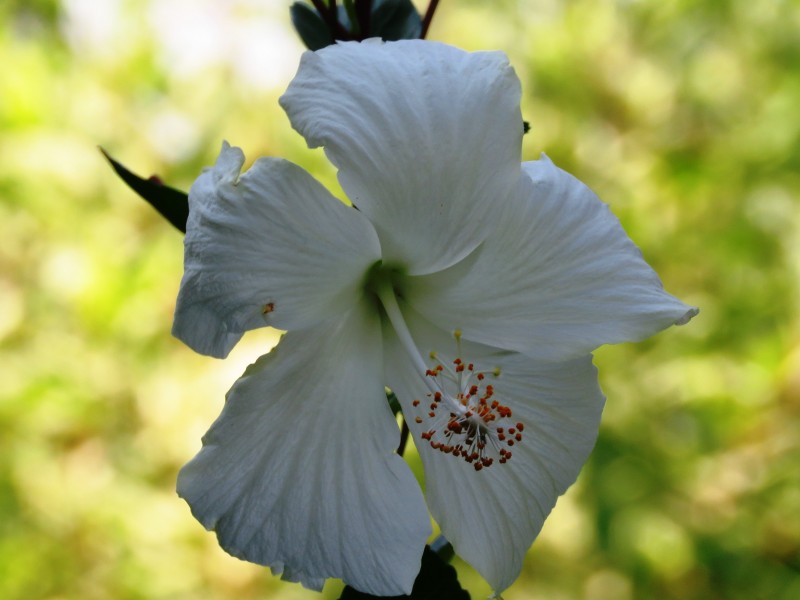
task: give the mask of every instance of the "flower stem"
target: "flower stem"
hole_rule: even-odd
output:
[[[360,39],[366,39],[370,37],[370,23],[372,11],[372,0],[363,0],[355,2],[355,10],[359,26],[360,35]]]
[[[420,39],[425,39],[435,12],[439,2],[439,0],[431,0],[429,4],[422,22],[422,27],[420,37]]]
[[[397,450],[397,455],[403,456],[405,451],[410,431],[405,418],[403,418],[400,441]]]

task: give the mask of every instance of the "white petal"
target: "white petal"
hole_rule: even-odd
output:
[[[495,463],[479,472],[462,459],[434,450],[419,436],[429,424],[417,424],[414,417],[420,410],[411,404],[413,399],[424,398],[427,389],[412,368],[399,344],[387,342],[387,377],[401,404],[424,464],[426,493],[429,509],[458,554],[475,568],[498,593],[506,588],[518,577],[526,553],[558,498],[575,480],[595,443],[604,401],[590,355],[558,363],[540,362],[520,354],[499,353],[494,360],[486,356],[478,360],[468,354],[462,358],[475,362],[476,369],[502,367],[501,377],[493,380],[495,398],[512,409],[511,421],[524,423],[523,439],[513,446],[513,458],[505,464]],[[447,338],[442,334],[439,348],[447,347]],[[441,360],[454,357],[440,351]]]
[[[398,427],[387,404],[382,379],[380,327],[376,318],[357,307],[344,318],[328,321],[309,330],[288,333],[273,352],[252,365],[230,391],[223,412],[204,438],[204,449],[179,473],[178,493],[188,501],[196,518],[207,528],[215,530],[222,547],[232,555],[271,567],[288,579],[319,590],[327,577],[341,578],[356,589],[379,596],[409,593],[419,569],[421,556],[430,528],[422,493],[406,463],[395,452],[399,439]]]
[[[410,280],[406,295],[411,305],[442,328],[461,328],[466,338],[547,360],[555,360],[584,355],[602,344],[641,340],[670,325],[685,323],[698,312],[665,292],[659,278],[643,259],[640,251],[626,235],[615,215],[584,185],[546,159],[525,164],[519,196],[506,206],[498,228],[473,255],[446,271]]]
[[[443,44],[414,40],[385,43],[373,39],[362,43],[342,43],[303,55],[298,73],[280,101],[294,126],[306,139],[310,147],[324,146],[329,159],[339,168],[339,180],[352,202],[371,220],[378,230],[386,261],[402,263],[412,273],[433,272],[455,263],[482,242],[495,219],[495,207],[513,192],[519,174],[522,125],[519,82],[505,55],[498,52],[469,53]]]
[[[218,357],[225,357],[245,331],[269,325],[282,329],[306,327],[347,310],[360,298],[362,281],[367,269],[380,257],[380,247],[374,230],[364,216],[336,199],[302,168],[284,160],[261,158],[239,178],[244,157],[240,149],[225,144],[215,166],[205,171],[190,189],[190,212],[185,241],[185,270],[176,308],[173,333],[198,352]]]
[[[495,464],[479,472],[463,461],[424,446],[421,451],[425,467],[428,504],[435,519],[460,556],[482,574],[496,592],[509,587],[520,573],[524,557],[557,500],[576,479],[595,443],[604,401],[590,356],[561,363],[545,363],[522,365],[506,364],[501,378],[495,383],[496,393],[513,411],[513,418],[525,424],[524,440],[513,447],[514,458],[505,464]]]

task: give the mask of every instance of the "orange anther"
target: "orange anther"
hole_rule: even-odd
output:
[[[262,308],[262,314],[265,315],[270,313],[274,311],[275,307],[275,303],[271,302],[264,304]]]
[[[516,425],[517,429],[521,432],[524,431],[524,427],[523,423],[519,422]]]
[[[415,407],[419,406],[420,402],[420,400],[416,399],[412,401],[412,406]]]
[[[415,419],[415,421],[417,424],[421,424],[423,421],[424,420],[420,417],[418,415]]]

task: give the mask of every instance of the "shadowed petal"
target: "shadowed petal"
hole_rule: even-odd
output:
[[[339,179],[350,200],[374,223],[380,237],[385,261],[402,263],[412,273],[429,273],[453,264],[476,247],[492,228],[497,207],[513,192],[518,178],[522,130],[519,82],[504,54],[497,52],[468,53],[442,44],[414,40],[386,43],[371,39],[361,43],[342,43],[303,55],[297,75],[280,101],[294,126],[306,139],[310,147],[324,146],[327,155],[339,170]]]
[[[647,265],[635,244],[628,238],[614,214],[586,186],[544,157],[539,161],[526,163],[517,201],[507,204],[497,229],[472,256],[445,271],[409,280],[406,298],[421,313],[444,328],[462,328],[465,338],[547,360],[557,360],[584,355],[602,344],[641,340],[669,326],[686,322],[698,312],[665,292],[657,274]]]
[[[341,319],[330,320],[311,329],[286,334],[274,351],[251,366],[229,392],[224,410],[205,437],[203,450],[179,472],[178,493],[190,504],[193,514],[206,528],[215,530],[221,546],[234,556],[271,567],[286,578],[320,590],[326,578],[339,577],[356,589],[376,595],[397,595],[411,591],[430,526],[422,494],[409,468],[395,452],[399,439],[398,428],[384,395],[380,330],[377,318],[358,307]]]
[[[185,270],[176,308],[173,333],[196,351],[218,357],[226,356],[245,331],[269,325],[282,329],[306,327],[347,310],[360,298],[362,280],[369,266],[380,257],[380,248],[375,232],[363,215],[340,202],[303,169],[285,160],[262,158],[240,177],[244,157],[241,150],[225,143],[215,166],[206,170],[190,190],[190,213],[185,241]]]

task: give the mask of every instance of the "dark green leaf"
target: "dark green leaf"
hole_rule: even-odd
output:
[[[355,35],[358,39],[362,39],[360,36],[361,33],[357,14],[353,0],[343,0],[342,4],[338,6],[340,9],[344,9],[347,15],[349,24],[348,30]],[[340,17],[340,22],[345,22],[341,19]]]
[[[454,548],[444,535],[441,534],[430,544],[430,548],[440,557],[446,562],[451,562],[455,555]]]
[[[134,191],[149,203],[176,228],[185,233],[187,220],[189,214],[188,195],[183,192],[165,185],[155,176],[145,179],[138,176],[131,172],[110,156],[104,149],[99,148],[119,177]]]
[[[398,400],[394,392],[390,391],[386,391],[387,400],[394,415],[395,415],[402,410]]]
[[[296,2],[290,6],[290,13],[293,24],[303,42],[310,50],[315,51],[325,47],[334,43],[334,40],[327,25],[319,14],[313,7],[301,2]]]
[[[353,30],[353,24],[351,23],[349,14],[346,7],[340,3],[337,7],[337,15],[339,22],[342,26],[345,31],[352,32]]]
[[[435,552],[426,546],[422,559],[421,569],[414,584],[411,595],[388,597],[379,597],[383,600],[471,600],[468,592],[461,588],[455,569],[446,562]],[[339,600],[369,600],[377,597],[357,591],[350,587],[346,586]]]
[[[419,39],[421,32],[422,24],[421,17],[410,0],[375,0],[371,20],[371,34],[388,41],[404,39]]]

